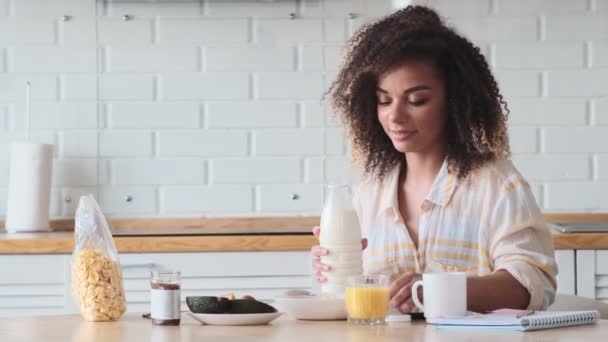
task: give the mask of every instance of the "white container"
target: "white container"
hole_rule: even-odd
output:
[[[357,214],[353,206],[351,189],[348,185],[328,185],[327,190],[327,196],[322,213],[320,226],[321,230],[319,239],[321,246],[329,251],[328,255],[321,258],[321,262],[327,264],[331,267],[330,271],[325,273],[327,281],[321,284],[321,292],[326,294],[343,295],[346,284],[346,280],[349,276],[362,274],[362,260],[361,231]]]
[[[52,177],[53,145],[39,143],[21,142],[12,144],[10,159],[10,174],[7,206],[6,227],[7,232],[50,231],[49,220],[50,194]]]

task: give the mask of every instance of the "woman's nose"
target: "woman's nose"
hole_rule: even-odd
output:
[[[397,102],[393,104],[394,105],[390,108],[389,115],[389,119],[394,122],[400,122],[407,121],[409,117],[409,114],[406,108],[399,102]]]

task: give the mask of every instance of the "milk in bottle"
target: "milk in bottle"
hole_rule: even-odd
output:
[[[330,271],[324,274],[328,280],[320,285],[322,293],[327,294],[343,295],[347,278],[352,275],[359,275],[363,273],[362,262],[361,231],[357,214],[353,206],[351,189],[348,185],[329,185],[327,189],[327,195],[321,218],[320,230],[320,246],[328,250],[328,256],[321,256],[321,262],[330,266]]]

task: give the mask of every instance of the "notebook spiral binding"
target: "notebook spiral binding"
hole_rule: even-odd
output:
[[[554,315],[540,316],[536,317],[532,316],[521,320],[523,324],[527,325],[528,330],[570,326],[593,322],[594,320],[599,319],[599,312],[595,311],[585,311],[583,312],[561,313],[555,313]]]

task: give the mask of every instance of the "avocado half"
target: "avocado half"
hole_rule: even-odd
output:
[[[265,313],[273,313],[277,311],[275,308],[265,303],[250,299],[235,299],[231,300],[223,297],[201,296],[190,296],[186,298],[186,302],[192,313],[213,314],[242,314]]]
[[[229,310],[231,301],[229,299],[221,297],[205,296],[190,296],[186,298],[186,302],[191,312],[196,313],[208,313],[212,314],[225,313]]]
[[[234,314],[241,314],[264,313],[273,313],[277,311],[275,308],[265,303],[256,300],[244,299],[236,299],[230,301],[230,306],[229,313]]]

